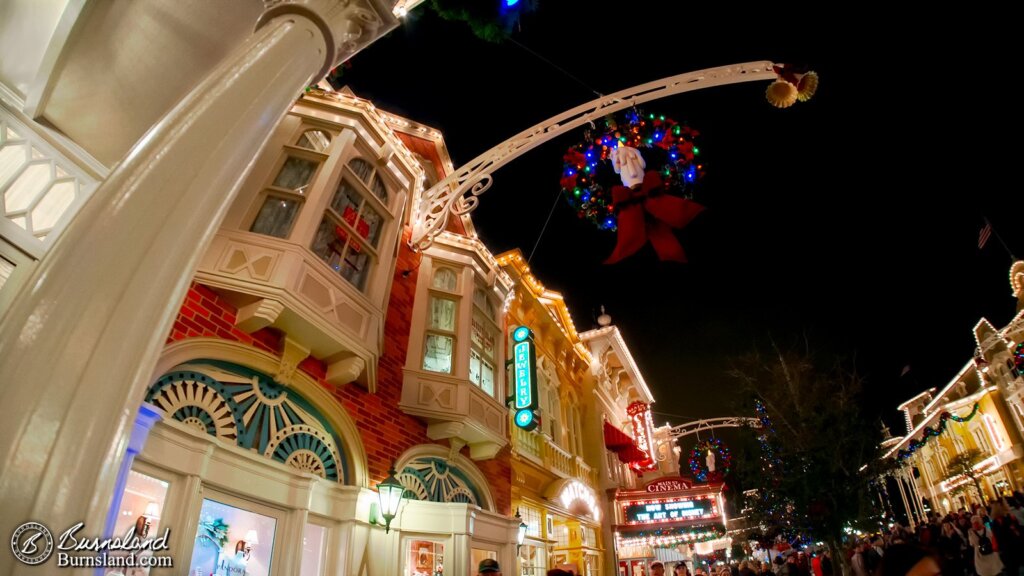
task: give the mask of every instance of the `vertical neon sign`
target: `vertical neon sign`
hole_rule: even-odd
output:
[[[643,461],[630,463],[634,469],[653,469],[656,465],[654,461],[654,453],[655,449],[653,435],[653,423],[648,404],[636,400],[627,407],[627,412],[631,419],[637,448],[644,453],[646,457]]]
[[[528,327],[520,326],[513,331],[513,343],[514,394],[515,424],[519,427],[529,431],[535,429],[538,424],[536,413],[538,406],[538,399],[536,377],[536,356],[532,333]]]

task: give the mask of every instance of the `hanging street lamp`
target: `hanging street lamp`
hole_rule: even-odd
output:
[[[404,495],[405,488],[395,476],[396,472],[394,465],[392,465],[387,478],[378,485],[378,494],[381,514],[385,520],[385,532],[388,533],[391,521],[396,517],[399,507]]]

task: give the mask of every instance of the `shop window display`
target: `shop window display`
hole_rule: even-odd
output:
[[[188,576],[268,576],[270,572],[277,519],[205,498],[200,513],[200,521],[193,550]]]
[[[120,509],[115,525],[113,535],[119,537],[131,533],[140,538],[152,538],[159,537],[162,529],[160,523],[166,500],[169,484],[161,480],[131,469],[128,476],[120,505]],[[104,573],[105,576],[119,576],[126,573],[141,576],[147,576],[151,570],[147,567],[126,569],[122,568],[113,568]],[[140,552],[144,555],[151,555],[152,551]]]
[[[405,571],[402,576],[444,576],[444,544],[427,540],[410,540],[407,545],[406,564]]]

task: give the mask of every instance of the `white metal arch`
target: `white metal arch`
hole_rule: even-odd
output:
[[[712,429],[728,427],[743,427],[760,428],[761,424],[759,419],[746,417],[720,417],[715,418],[699,420],[672,427],[668,433],[669,437],[674,439]]]
[[[491,173],[526,152],[572,129],[611,113],[649,101],[705,88],[744,82],[776,79],[772,61],[759,61],[694,71],[635,86],[578,106],[521,132],[480,155],[423,193],[414,206],[412,218],[413,228],[410,244],[414,249],[423,250],[431,245],[435,236],[445,229],[450,214],[463,215],[475,209],[479,203],[478,196],[487,190],[493,182]]]

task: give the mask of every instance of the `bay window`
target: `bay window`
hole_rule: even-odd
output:
[[[380,241],[385,223],[392,218],[387,187],[369,162],[357,157],[349,161],[326,210],[313,240],[312,251],[350,283],[360,290],[364,289],[372,266],[380,260]]]
[[[294,145],[286,145],[280,164],[271,183],[263,191],[263,202],[250,230],[257,233],[285,239],[290,233],[299,211],[307,196],[311,184],[320,167],[328,157],[328,150],[331,140],[330,134],[321,129],[311,129],[302,132]]]

